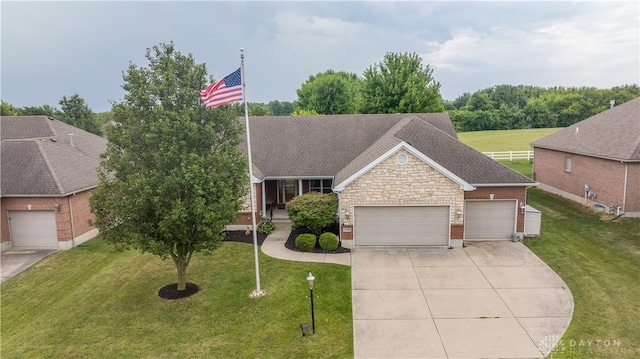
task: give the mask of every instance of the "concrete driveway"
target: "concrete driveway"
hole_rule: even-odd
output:
[[[40,249],[18,248],[12,248],[0,254],[0,272],[1,276],[0,281],[3,282],[48,256],[58,251],[57,249]]]
[[[356,358],[542,358],[549,353],[569,325],[573,311],[573,297],[563,281],[543,262],[521,243],[505,241],[472,242],[462,249],[354,249],[351,254],[352,270],[352,304],[354,324],[354,353]]]

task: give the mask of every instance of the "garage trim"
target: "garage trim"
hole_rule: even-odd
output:
[[[428,205],[430,204],[400,205],[373,205],[363,204],[354,206],[354,238],[354,246],[398,246],[402,247],[419,246],[450,246],[451,228],[451,205],[436,204]],[[435,229],[435,235],[441,242],[432,244],[418,243],[410,243],[413,241],[420,241],[420,236],[412,236],[408,237],[406,242],[394,243],[380,243],[366,244],[358,243],[358,237],[363,235],[362,224],[362,211],[358,212],[362,208],[367,208],[373,211],[380,210],[397,208],[401,211],[409,209],[427,209],[431,208],[441,210],[436,212],[431,216],[428,215],[428,211],[420,213],[416,212],[416,219],[422,214],[426,215],[425,219],[430,218],[434,219],[434,222],[421,222],[422,228],[415,226],[419,231],[431,228]],[[411,218],[401,218],[395,219],[391,216],[386,218],[392,220],[391,225],[403,225],[403,221],[411,221]],[[382,233],[383,236],[387,235],[391,236],[391,233]],[[404,213],[398,213],[401,217]],[[389,232],[395,231],[390,228]],[[360,213],[360,220],[357,218]],[[406,226],[400,228],[407,228]],[[427,238],[425,234],[424,238]]]

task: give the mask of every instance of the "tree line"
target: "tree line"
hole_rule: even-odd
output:
[[[511,129],[565,127],[608,109],[612,100],[619,104],[640,96],[640,88],[636,84],[619,86],[608,89],[600,89],[592,87],[554,87],[546,88],[523,85],[498,85],[471,93],[465,92],[452,101],[442,99],[440,92],[440,83],[434,79],[432,70],[428,64],[423,64],[420,56],[415,53],[400,53],[388,52],[381,62],[373,64],[363,71],[362,76],[350,72],[329,70],[310,76],[296,91],[297,99],[293,102],[275,100],[268,103],[248,103],[249,116],[277,116],[391,113],[422,113],[447,111],[457,131],[506,130]],[[79,95],[75,94],[60,100],[61,110],[48,106],[16,108],[2,101],[2,115],[48,115],[75,126],[100,135],[104,126],[112,117],[111,111],[94,114]],[[244,114],[242,106],[234,104],[240,116]]]
[[[615,105],[623,103],[640,96],[640,89],[636,84],[615,87],[608,89],[599,89],[592,87],[557,87],[545,88],[530,86],[499,85],[471,93],[465,93],[452,101],[444,101],[444,106],[455,125],[457,131],[507,130],[512,129],[565,127],[588,118],[609,108],[613,100]]]

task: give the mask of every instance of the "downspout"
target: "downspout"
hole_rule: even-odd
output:
[[[71,227],[71,231],[72,239],[71,237],[72,243],[72,248],[75,248],[75,232],[74,223],[72,206],[71,201],[71,196],[75,196],[75,193],[67,197],[68,199],[69,211]]]
[[[338,227],[339,233],[338,237],[340,242],[340,246],[341,246],[342,236],[342,209],[341,192],[336,192],[338,196],[339,205],[338,206],[338,222],[339,226]]]
[[[626,207],[625,209],[626,203],[627,184],[628,176],[628,163],[626,163],[625,166],[625,174],[623,190],[622,208],[622,212],[625,213],[626,211]]]

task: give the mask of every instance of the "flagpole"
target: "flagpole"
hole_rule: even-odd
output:
[[[254,250],[254,254],[256,278],[256,289],[249,295],[252,297],[261,297],[266,293],[261,290],[259,269],[258,250],[257,232],[256,217],[254,208],[255,192],[254,184],[252,182],[253,175],[252,166],[252,157],[250,141],[249,119],[248,114],[248,106],[246,98],[246,89],[244,63],[244,49],[241,47],[241,69],[242,91],[244,106],[247,143],[248,161],[248,171],[250,190],[250,206],[252,221],[252,227]]]

